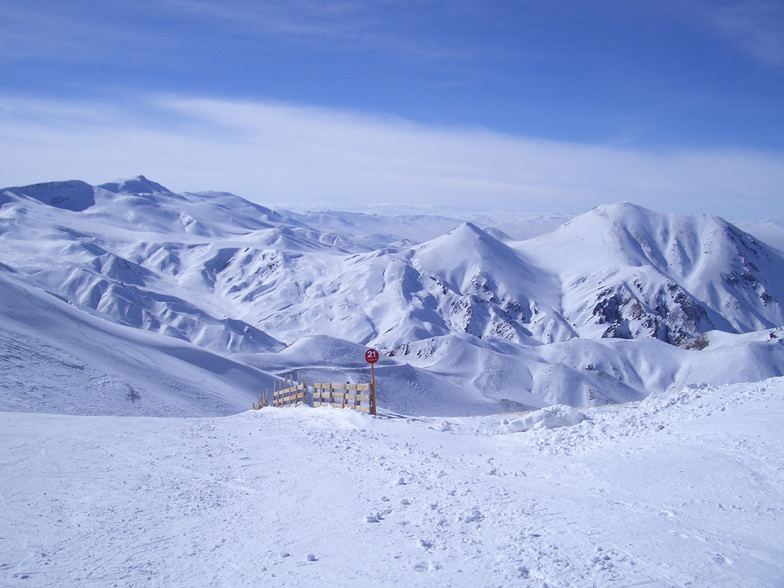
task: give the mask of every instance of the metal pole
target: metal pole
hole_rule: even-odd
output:
[[[371,396],[372,402],[371,414],[375,416],[376,414],[376,389],[374,373],[374,363],[371,363],[371,378],[372,382],[371,389],[372,387],[372,392]]]

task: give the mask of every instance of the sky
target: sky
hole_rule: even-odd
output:
[[[176,191],[226,190],[269,206],[360,208],[375,205],[531,212],[583,212],[602,203],[629,201],[663,212],[718,214],[734,221],[784,218],[784,2],[768,0],[560,0],[417,0],[111,0],[0,0],[0,186],[77,178],[95,184],[142,174]]]

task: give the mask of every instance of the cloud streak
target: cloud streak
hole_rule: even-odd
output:
[[[368,204],[441,205],[484,211],[505,207],[526,211],[583,211],[603,202],[629,200],[664,212],[712,212],[734,220],[784,217],[780,186],[784,185],[784,157],[780,154],[729,150],[648,152],[606,146],[556,142],[505,135],[479,129],[447,128],[415,124],[405,120],[287,104],[160,95],[132,98],[121,103],[33,100],[10,96],[0,97],[0,154],[6,171],[1,184],[8,186],[51,180],[76,178],[96,183],[142,173],[178,191],[212,189],[229,191],[269,205],[361,207]]]
[[[30,0],[21,4],[12,0],[0,0],[0,10],[5,15],[0,24],[0,63],[32,59],[48,59],[67,62],[115,62],[118,58],[140,60],[158,59],[173,60],[181,53],[183,44],[196,49],[203,42],[234,49],[243,45],[258,48],[264,46],[264,41],[318,47],[328,51],[357,49],[389,51],[409,55],[439,57],[452,54],[455,50],[452,43],[442,38],[436,40],[433,31],[437,25],[460,11],[451,4],[430,0],[413,7],[410,3],[393,0],[372,4],[359,0],[340,0],[328,3],[312,0],[282,2],[271,0],[232,0],[221,2],[210,0],[118,0],[96,12],[94,3],[85,0],[57,3],[50,0]]]
[[[768,0],[734,0],[730,2],[706,3],[703,7],[703,15],[715,28],[719,35],[731,42],[740,50],[761,63],[779,69],[784,68],[784,7],[781,3]]]

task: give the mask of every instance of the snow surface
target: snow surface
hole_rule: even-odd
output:
[[[225,193],[176,194],[142,176],[95,187],[75,180],[0,190],[0,585],[5,586],[663,586],[784,586],[784,351],[784,254],[717,218],[662,215],[627,204],[600,207],[543,235],[536,230],[559,218],[508,218],[505,224],[418,215],[276,212]],[[383,351],[376,368],[380,417],[328,408],[247,410],[261,392],[294,370],[315,381],[366,382],[370,374],[362,355],[370,344]]]
[[[454,418],[379,418],[331,408],[266,409],[213,418],[94,417],[0,412],[0,584],[10,586],[383,586],[648,586],[777,587],[784,580],[784,378],[752,384],[690,387],[630,404],[582,409],[557,409],[533,418],[544,425],[520,428],[521,414]],[[550,428],[554,414],[570,415]]]
[[[0,410],[5,410],[87,415],[164,415],[191,416],[232,414],[246,409],[256,398],[260,389],[271,387],[277,378],[247,365],[178,340],[114,324],[78,310],[56,297],[21,284],[0,272],[0,371]]]

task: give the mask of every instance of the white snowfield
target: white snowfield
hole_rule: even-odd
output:
[[[143,177],[96,187],[75,180],[0,190],[0,586],[285,586],[784,587],[784,253],[718,218],[662,215],[628,204],[603,206],[555,228],[564,217],[507,218],[486,229],[443,216],[272,211],[226,193],[176,194]],[[333,408],[247,409],[292,370],[315,382],[368,382],[364,351],[376,346],[379,418]],[[775,223],[759,225],[775,243],[782,243]]]
[[[582,409],[552,407],[538,413],[454,418],[377,418],[332,408],[266,409],[213,418],[100,417],[0,412],[0,455],[2,502],[0,513],[0,584],[4,586],[608,586],[780,587],[784,579],[784,378],[759,383],[685,389],[632,404]]]

